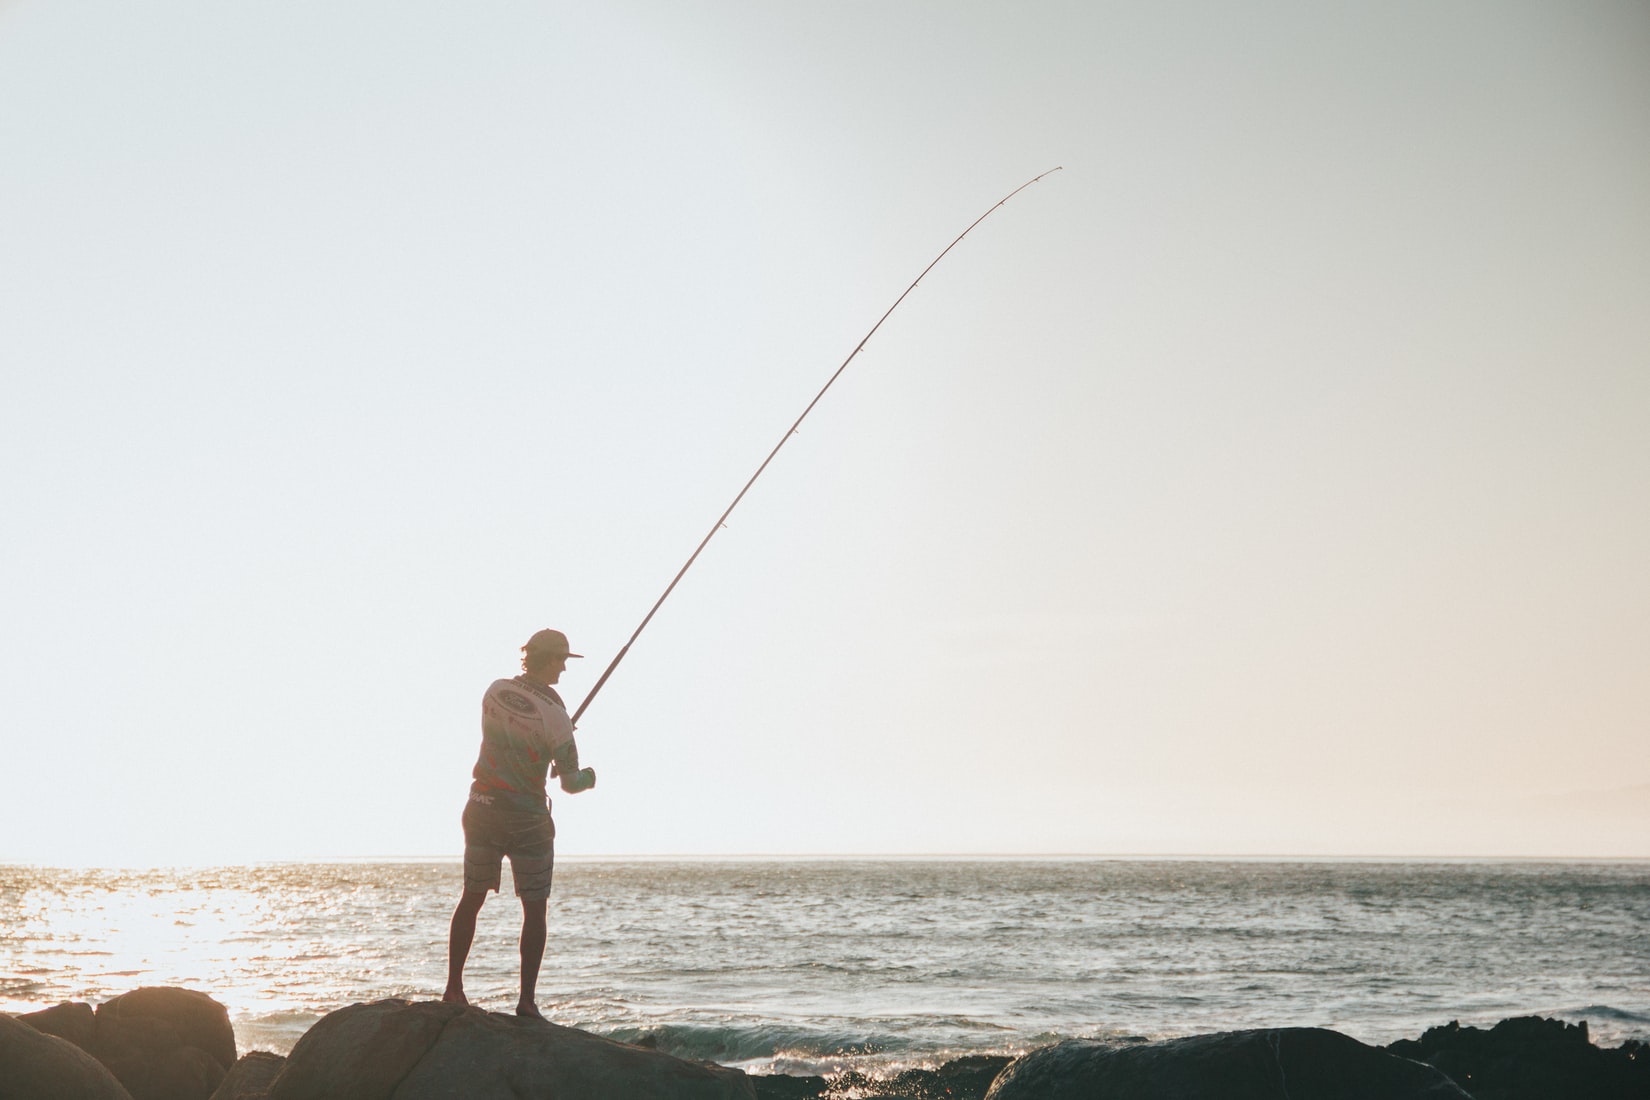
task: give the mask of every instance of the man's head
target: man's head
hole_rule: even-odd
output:
[[[544,629],[534,633],[522,648],[522,668],[526,675],[550,684],[556,684],[568,658],[581,658],[581,654],[572,653],[566,635],[555,629]]]

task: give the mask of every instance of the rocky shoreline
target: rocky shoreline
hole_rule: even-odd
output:
[[[226,1009],[205,993],[155,986],[131,991],[96,1007],[72,1002],[20,1016],[0,1015],[0,1100],[434,1100],[438,1097],[508,1100],[1070,1100],[1103,1096],[1112,1100],[1289,1098],[1293,1100],[1446,1100],[1650,1100],[1650,1044],[1634,1041],[1607,1050],[1591,1043],[1586,1025],[1533,1017],[1508,1019],[1487,1030],[1450,1024],[1379,1048],[1323,1028],[1283,1028],[1196,1035],[1161,1042],[1069,1040],[1016,1057],[971,1056],[878,1081],[852,1071],[832,1077],[755,1075],[540,1021],[427,1001],[387,1000],[349,1006],[327,1015],[304,1034],[287,1058],[262,1051],[238,1055]]]

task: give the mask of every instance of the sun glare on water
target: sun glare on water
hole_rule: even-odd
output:
[[[404,893],[355,880],[347,868],[326,868],[320,890],[312,880],[318,871],[274,866],[261,868],[109,870],[48,870],[0,866],[0,911],[6,928],[0,960],[0,1010],[24,1013],[69,1000],[96,1004],[139,986],[164,985],[199,989],[225,1005],[238,1028],[248,1019],[278,1021],[290,1016],[297,1029],[353,998],[354,984],[374,976],[411,993],[433,987],[442,953],[421,950],[408,953],[421,972],[402,976],[392,958],[369,946],[375,926],[388,938],[409,930],[401,910],[409,903]]]
[[[16,968],[18,986],[3,991],[7,1011],[24,1011],[40,1008],[40,993],[50,992],[50,1000],[101,1001],[112,990],[144,985],[174,985],[203,989],[223,1001],[257,997],[238,980],[243,974],[242,953],[254,941],[253,930],[268,920],[272,899],[246,892],[203,888],[173,878],[171,872],[74,872],[66,883],[50,881],[51,872],[6,871],[8,878],[34,878],[32,883],[7,883],[10,938],[35,944],[35,965]],[[30,993],[29,1003],[16,1000],[17,993]],[[44,976],[50,975],[49,990],[40,988]]]

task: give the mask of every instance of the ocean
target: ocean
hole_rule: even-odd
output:
[[[625,860],[560,858],[539,1005],[556,1022],[758,1072],[831,1073],[851,1067],[875,1076],[975,1053],[1017,1053],[1063,1037],[1165,1037],[1241,1027],[1328,1026],[1369,1043],[1385,1043],[1452,1020],[1483,1026],[1530,1013],[1586,1022],[1601,1046],[1650,1037],[1650,862],[1606,863],[1056,859],[816,859]],[[352,1003],[388,997],[438,998],[444,984],[447,923],[461,884],[457,862],[378,862],[133,870],[0,866],[0,1010],[22,1013],[65,1001],[99,1002],[142,985],[179,985],[206,991],[228,1007],[241,1049],[285,1052],[322,1014]],[[506,888],[484,908],[466,979],[472,1003],[507,1012],[515,1006],[519,907]]]

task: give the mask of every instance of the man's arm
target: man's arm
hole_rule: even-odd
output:
[[[595,785],[595,771],[590,768],[580,768],[576,742],[570,737],[554,750],[552,757],[552,774],[559,777],[561,789],[566,793],[575,794],[591,788]]]

